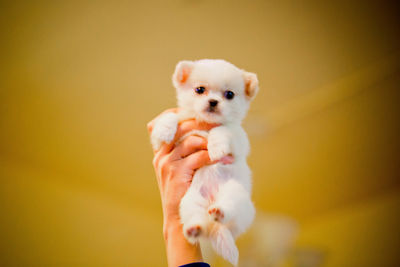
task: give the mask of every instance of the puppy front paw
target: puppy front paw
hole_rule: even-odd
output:
[[[229,144],[226,142],[215,142],[211,140],[208,140],[208,150],[209,156],[212,161],[219,160],[223,158],[225,156],[231,155],[231,150]]]
[[[232,153],[231,143],[232,135],[230,131],[227,127],[221,126],[214,128],[210,131],[208,138],[208,147],[207,145],[209,155],[211,160],[213,160],[213,161],[222,159],[225,156],[231,155]]]
[[[178,122],[178,118],[177,114],[173,113],[167,113],[163,115],[156,121],[156,122],[152,131],[151,136],[151,142],[154,150],[158,150],[161,146],[163,142],[167,143],[167,144],[171,143],[174,138],[175,134],[176,134]]]

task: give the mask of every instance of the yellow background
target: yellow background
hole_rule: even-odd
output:
[[[166,108],[175,106],[175,93],[170,80],[177,61],[185,59],[222,58],[259,75],[260,90],[244,123],[253,147],[249,161],[254,174],[254,200],[258,213],[254,227],[238,241],[241,253],[241,266],[398,266],[400,241],[399,225],[400,189],[399,130],[400,62],[398,6],[384,1],[369,2],[365,1],[241,1],[175,0],[171,1],[11,1],[0,3],[1,54],[0,75],[0,266],[166,266],[166,261],[162,236],[162,219],[159,195],[151,163],[152,155],[145,124]],[[214,266],[227,266],[222,260],[209,258]]]

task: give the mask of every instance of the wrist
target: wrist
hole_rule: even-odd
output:
[[[169,235],[170,235],[177,231],[181,231],[182,227],[179,216],[166,216],[164,219],[163,227],[163,231],[164,239],[167,240]]]

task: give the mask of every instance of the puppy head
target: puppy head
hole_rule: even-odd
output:
[[[201,121],[212,123],[219,123],[240,122],[244,117],[249,107],[249,104],[258,92],[258,81],[257,76],[253,73],[247,72],[238,68],[232,64],[222,60],[215,60],[206,59],[195,61],[182,61],[177,64],[172,80],[174,85],[177,89],[178,105],[183,111]]]

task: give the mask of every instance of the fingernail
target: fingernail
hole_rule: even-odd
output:
[[[234,157],[230,156],[225,156],[221,158],[220,161],[221,162],[226,165],[226,164],[230,164],[234,163]]]

